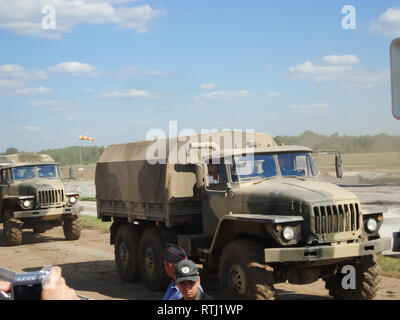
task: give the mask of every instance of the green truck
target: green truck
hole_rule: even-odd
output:
[[[330,293],[335,299],[373,299],[379,282],[379,272],[375,254],[391,249],[390,239],[380,238],[379,229],[383,221],[383,212],[368,212],[363,209],[356,195],[336,185],[320,181],[311,150],[307,147],[277,145],[269,135],[256,133],[250,137],[242,132],[238,139],[236,131],[221,132],[153,141],[144,141],[108,146],[98,162],[95,176],[98,218],[104,221],[113,221],[110,230],[110,243],[115,246],[115,259],[120,278],[127,282],[143,282],[149,290],[165,290],[169,280],[164,271],[163,246],[164,242],[173,242],[183,247],[191,259],[202,265],[206,271],[219,272],[221,291],[224,297],[238,299],[273,299],[275,294],[274,284],[288,281],[295,284],[308,284],[323,278]],[[349,289],[342,286],[343,266],[354,266],[356,287]],[[341,159],[337,156],[336,171],[341,176]]]
[[[54,227],[63,226],[64,233],[66,240],[75,240],[79,239],[82,226],[80,215],[81,209],[78,204],[79,193],[66,193],[64,184],[61,179],[59,166],[49,155],[25,154],[16,154],[14,155],[0,156],[0,223],[3,223],[3,235],[7,245],[20,245],[22,241],[22,229],[32,229],[36,233],[42,233]]]

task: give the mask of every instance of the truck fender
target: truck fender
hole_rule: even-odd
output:
[[[279,224],[283,225],[287,224],[294,225],[299,225],[303,220],[303,216],[290,216],[268,215],[238,214],[232,214],[230,215],[226,215],[221,218],[216,229],[210,250],[210,253],[214,256],[218,257],[227,243],[233,240],[239,236],[256,236],[262,239],[268,240],[272,240],[275,242],[279,241],[275,232],[273,226]]]

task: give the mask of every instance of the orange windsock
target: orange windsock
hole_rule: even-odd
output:
[[[88,141],[95,141],[94,138],[81,135],[79,137],[80,140],[85,141],[85,140]]]

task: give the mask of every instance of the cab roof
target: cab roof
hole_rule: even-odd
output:
[[[54,162],[13,162],[9,163],[0,163],[0,169],[7,169],[19,167],[29,166],[48,165],[59,165],[58,163]]]
[[[244,155],[249,154],[255,154],[278,153],[299,152],[303,152],[310,153],[314,151],[310,148],[303,146],[287,145],[289,146],[283,146],[260,147],[252,149],[231,149],[222,151],[218,151],[210,153],[210,158],[227,157]]]

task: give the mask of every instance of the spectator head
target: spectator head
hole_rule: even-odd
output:
[[[200,283],[200,278],[197,266],[193,261],[189,260],[182,260],[177,263],[175,270],[175,281],[177,285],[185,300],[192,300],[196,297]]]
[[[164,256],[164,260],[165,270],[167,274],[171,279],[175,279],[175,270],[176,264],[182,260],[188,259],[187,258],[187,256],[184,250],[184,249],[173,243],[166,243],[165,245]]]

